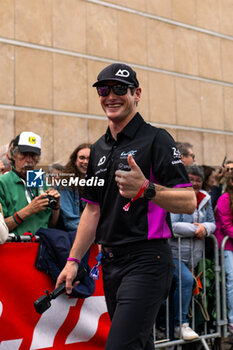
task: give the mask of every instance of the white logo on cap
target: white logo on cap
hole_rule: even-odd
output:
[[[129,71],[125,70],[123,70],[119,69],[117,73],[114,75],[122,77],[128,77],[130,75]]]

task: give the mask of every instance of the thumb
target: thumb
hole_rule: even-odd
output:
[[[131,169],[131,170],[137,168],[138,168],[138,166],[133,157],[132,154],[129,154],[127,160],[129,165]]]

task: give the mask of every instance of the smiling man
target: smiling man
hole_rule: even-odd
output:
[[[0,177],[0,202],[2,206],[6,224],[8,226],[9,232],[13,232],[18,235],[28,232],[35,234],[38,229],[42,227],[47,228],[48,226],[53,227],[55,226],[58,220],[60,208],[60,195],[58,191],[53,189],[47,189],[44,183],[43,187],[28,187],[26,183],[27,170],[34,170],[37,163],[38,163],[41,152],[41,140],[40,136],[32,132],[23,132],[15,138],[12,149],[12,156],[13,168],[9,173],[5,174]],[[57,202],[56,206],[52,209],[48,207],[49,201],[47,194],[55,198]]]
[[[159,307],[168,294],[174,269],[171,252],[167,240],[171,236],[169,211],[181,213],[192,213],[196,205],[195,195],[172,137],[164,130],[148,125],[136,110],[141,97],[141,89],[134,70],[125,64],[117,63],[109,65],[99,73],[95,84],[101,105],[108,119],[108,130],[91,148],[90,158],[87,171],[87,179],[96,176],[104,180],[104,186],[86,186],[83,197],[87,203],[80,221],[75,241],[66,265],[57,281],[57,286],[65,280],[67,293],[71,293],[73,280],[76,275],[81,259],[93,241],[102,245],[102,266],[104,289],[108,311],[112,322],[105,350],[149,350],[154,349],[152,329]]]

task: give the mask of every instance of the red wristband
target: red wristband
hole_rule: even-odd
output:
[[[15,223],[19,225],[19,224],[23,223],[24,220],[20,218],[20,217],[16,211],[12,216],[15,222]]]
[[[14,214],[17,220],[21,221],[21,223],[24,221],[19,215],[16,211],[15,214]]]
[[[128,211],[130,206],[131,202],[133,202],[139,198],[140,198],[142,194],[148,185],[149,184],[149,180],[146,179],[142,185],[139,191],[136,195],[136,196],[132,198],[130,202],[129,202],[123,207],[124,211]]]
[[[73,261],[77,263],[79,265],[81,262],[81,260],[71,257],[70,257],[66,260],[69,261]]]

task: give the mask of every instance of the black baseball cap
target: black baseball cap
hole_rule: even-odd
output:
[[[118,81],[125,84],[130,85],[137,87],[139,86],[139,83],[136,76],[136,72],[129,66],[124,64],[118,63],[114,63],[104,68],[99,74],[97,78],[97,82],[92,85],[94,87],[101,86],[106,81]]]

